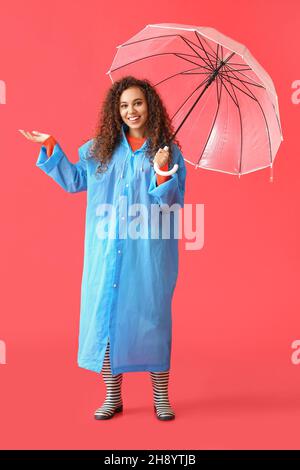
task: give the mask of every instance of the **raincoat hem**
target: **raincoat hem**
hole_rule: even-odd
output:
[[[165,365],[156,366],[146,365],[126,366],[115,368],[111,367],[112,374],[114,375],[119,373],[128,372],[133,372],[146,371],[151,372],[149,371],[158,372],[162,371],[161,372],[169,370],[170,366],[169,364]]]
[[[111,365],[111,371],[114,376],[119,373],[128,372],[137,372],[141,371],[155,372],[166,371],[170,369],[169,363],[164,365],[156,366],[147,365],[125,366],[114,368]],[[94,362],[90,362],[78,361],[78,367],[86,369],[98,373],[102,372],[101,361]]]
[[[78,365],[81,369],[82,368],[98,373],[100,373],[102,369],[100,360],[96,362],[87,362],[78,360]]]

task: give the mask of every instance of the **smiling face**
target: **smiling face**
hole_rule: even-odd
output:
[[[136,137],[145,137],[145,132],[146,124],[148,117],[148,107],[147,103],[146,98],[142,90],[138,87],[134,86],[126,89],[122,93],[120,97],[119,111],[123,121],[128,125],[129,129],[129,135]]]

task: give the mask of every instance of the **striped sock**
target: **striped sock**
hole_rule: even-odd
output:
[[[169,371],[163,372],[150,372],[151,380],[153,389],[154,405],[154,409],[156,413],[158,419],[163,420],[170,420],[175,418],[175,414],[170,405],[168,395]]]
[[[122,399],[121,394],[121,389],[123,374],[112,375],[111,371],[109,354],[110,348],[109,340],[107,346],[107,347],[103,364],[102,374],[106,387],[106,397],[104,402],[100,408],[95,411],[94,416],[97,419],[108,419],[114,416],[115,413],[122,411],[123,407]]]

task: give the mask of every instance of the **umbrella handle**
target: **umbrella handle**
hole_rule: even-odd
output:
[[[154,165],[154,169],[156,173],[162,176],[167,176],[172,175],[177,172],[178,168],[178,164],[174,164],[173,168],[172,169],[168,171],[164,171],[160,170],[160,169],[157,163],[155,161]]]

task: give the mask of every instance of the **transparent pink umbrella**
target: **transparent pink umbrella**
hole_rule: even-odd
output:
[[[113,82],[126,75],[132,75],[138,78],[150,80],[164,101],[172,121],[175,130],[173,138],[176,136],[181,144],[185,160],[196,167],[239,175],[272,166],[280,144],[283,139],[280,121],[277,95],[272,79],[254,58],[246,47],[212,28],[175,24],[150,24],[123,44],[119,46],[108,74]]]

